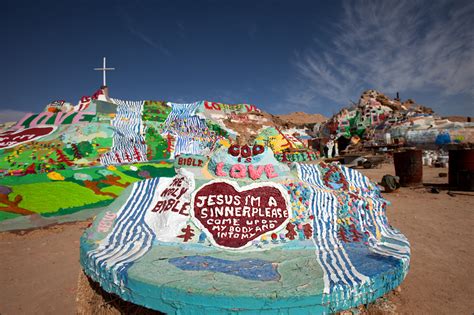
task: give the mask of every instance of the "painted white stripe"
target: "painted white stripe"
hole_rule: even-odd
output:
[[[118,227],[124,219],[124,218],[128,216],[131,211],[132,207],[129,206],[133,203],[139,194],[139,191],[142,187],[141,182],[137,182],[139,183],[134,184],[128,202],[124,203],[117,213],[117,218],[115,223],[114,230],[118,228]],[[91,256],[104,250],[113,242],[113,238],[115,234],[110,233],[101,243],[98,248],[89,252],[88,255]]]
[[[131,206],[132,210],[127,218],[117,229],[112,232],[114,236],[112,246],[113,250],[111,251],[105,251],[103,255],[99,255],[95,258],[100,260],[101,264],[105,261],[112,258],[123,250],[123,246],[131,241],[132,237],[134,237],[134,233],[131,233],[132,228],[138,223],[138,219],[141,214],[140,211],[142,211],[144,206],[147,202],[153,195],[154,189],[149,193],[149,189],[154,186],[153,184],[160,179],[155,178],[153,179],[139,182],[144,187],[140,191],[140,193],[135,201]]]
[[[357,271],[355,267],[350,260],[344,248],[337,237],[337,232],[335,227],[336,213],[334,210],[338,206],[336,198],[331,193],[319,191],[317,188],[321,187],[327,189],[319,179],[321,178],[317,168],[306,165],[298,165],[297,169],[300,176],[303,180],[308,182],[312,185],[316,184],[317,187],[312,187],[312,207],[315,218],[313,222],[313,226],[317,232],[317,238],[314,243],[316,247],[320,246],[317,257],[326,275],[325,292],[333,292],[338,284],[355,285],[360,282],[366,282],[368,278]],[[341,290],[343,296],[345,291]]]
[[[111,151],[105,153],[100,159],[101,163],[105,165],[130,163],[147,161],[147,146],[143,135],[145,134],[145,128],[142,121],[143,101],[125,101],[114,99],[111,101],[118,106],[115,118],[111,122],[112,127],[114,130],[113,142]]]
[[[299,164],[296,168],[300,178],[311,186],[312,196],[311,210],[316,219],[311,223],[318,236],[312,240],[316,248],[317,259],[325,273],[325,293],[330,292],[332,298],[344,298],[345,292],[344,285],[356,286],[369,281],[368,277],[360,273],[351,261],[342,243],[337,236],[337,210],[339,206],[337,198],[323,182],[321,173],[317,166],[313,165]],[[383,238],[382,242],[369,242],[369,250],[382,255],[394,257],[406,262],[409,258],[409,245],[404,236],[395,231],[383,220],[384,206],[377,190],[369,190],[369,186],[373,186],[367,178],[355,170],[341,167],[342,171],[350,185],[359,188],[361,197],[372,202],[374,214],[373,218],[364,208],[364,201],[353,200],[359,222],[357,224],[363,232],[373,233],[367,228],[377,226]],[[362,212],[366,215],[361,216]]]
[[[140,202],[143,197],[143,192],[146,186],[144,180],[135,184],[137,188],[134,195],[130,198],[131,202],[127,204],[126,212],[125,212],[117,218],[117,222],[112,231],[109,235],[96,251],[98,253],[95,258],[97,260],[108,257],[118,250],[118,245],[122,240],[124,233],[123,231],[128,229],[132,222],[131,218],[135,213],[136,208],[134,206]]]
[[[149,207],[156,189],[159,182],[158,178],[144,181],[135,184],[138,188],[135,190],[136,194],[128,198],[133,203],[127,202],[125,205],[129,211],[122,211],[112,231],[102,244],[94,251],[89,256],[93,263],[96,270],[105,269],[110,271],[114,279],[117,283],[122,281],[121,272],[125,270],[126,265],[134,261],[144,255],[151,247],[154,235],[143,219],[146,211]]]

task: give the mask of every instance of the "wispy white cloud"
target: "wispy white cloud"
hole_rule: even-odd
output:
[[[14,122],[19,120],[24,117],[27,113],[27,112],[20,111],[16,110],[8,109],[2,109],[4,110],[0,110],[0,123],[10,122]]]
[[[474,98],[474,1],[450,1],[426,2],[408,0],[396,1],[344,1],[341,19],[329,27],[328,32],[332,39],[328,45],[316,40],[309,44],[307,51],[296,53],[294,63],[298,74],[297,83],[289,88],[287,102],[304,107],[322,98],[345,105],[358,96],[364,89],[375,88],[387,93],[394,93],[398,91],[437,90],[439,94],[445,96],[461,94],[467,94]]]
[[[117,10],[118,16],[122,19],[126,27],[130,33],[145,43],[154,48],[157,49],[167,56],[171,56],[172,54],[162,43],[161,41],[153,39],[148,33],[140,29],[138,24],[126,10],[122,7],[118,5]]]

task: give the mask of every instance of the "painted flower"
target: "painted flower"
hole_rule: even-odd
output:
[[[116,169],[116,167],[112,165],[108,165],[110,166],[107,166],[107,169],[111,171],[115,171]]]
[[[46,175],[52,180],[63,180],[65,179],[62,175],[58,173],[53,171],[54,172],[50,172]]]
[[[74,175],[74,179],[82,181],[92,181],[92,176],[88,175],[89,174],[79,173],[75,173]]]

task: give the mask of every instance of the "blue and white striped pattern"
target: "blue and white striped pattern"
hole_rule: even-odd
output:
[[[203,145],[202,147],[203,142],[199,141],[196,140],[190,137],[184,137],[178,136],[176,140],[175,147],[175,155],[184,154],[201,154],[204,149]]]
[[[344,294],[344,286],[356,287],[368,281],[368,277],[358,272],[347,255],[343,245],[337,236],[337,209],[339,205],[337,200],[337,196],[328,190],[328,187],[324,184],[321,171],[314,165],[300,164],[297,166],[300,179],[311,185],[312,197],[309,209],[314,218],[312,223],[314,235],[313,241],[317,249],[316,254],[319,263],[323,269],[324,275],[323,279],[325,284],[324,293],[329,294],[339,291]]]
[[[387,219],[384,213],[384,206],[379,200],[375,199],[373,201],[373,209],[376,213],[374,215],[376,222],[382,236],[381,240],[377,242],[376,240],[372,239],[369,249],[374,252],[383,255],[392,256],[403,261],[405,267],[408,267],[410,259],[410,245],[408,239],[401,233],[397,230],[394,229],[388,224]]]
[[[313,226],[314,236],[313,240],[316,247],[316,256],[324,272],[325,294],[336,295],[339,300],[344,300],[346,295],[351,293],[344,288],[355,288],[363,286],[370,279],[357,270],[357,263],[352,261],[345,248],[345,244],[337,238],[337,211],[340,206],[337,199],[339,191],[332,190],[324,185],[322,172],[314,165],[301,164],[297,166],[299,177],[305,182],[311,185],[312,196],[309,211],[314,215]],[[369,232],[371,236],[368,247],[371,252],[400,259],[407,269],[410,255],[409,243],[402,234],[394,230],[388,225],[384,213],[384,202],[379,197],[366,195],[363,199],[372,204],[373,210],[373,216],[367,215],[362,216],[364,201],[353,201],[358,208],[360,226],[363,232]],[[341,169],[349,183],[364,191],[361,187],[367,189],[371,186],[370,180],[356,171],[349,169]],[[375,227],[379,229],[382,239],[378,240],[373,236]],[[374,217],[376,222],[371,222]]]
[[[132,163],[147,161],[147,147],[144,136],[145,132],[144,126],[142,120],[142,114],[144,101],[125,101],[114,99],[112,99],[112,102],[117,105],[117,112],[115,117],[111,122],[112,128],[114,129],[113,144],[111,150],[107,152],[100,158],[100,162],[104,165]]]
[[[344,287],[358,287],[369,280],[369,278],[357,271],[357,270],[348,256],[343,245],[337,236],[337,209],[339,205],[337,200],[337,196],[329,192],[325,192],[312,187],[311,188],[313,195],[310,206],[310,210],[314,217],[312,224],[314,233],[313,241],[317,249],[316,255],[321,266],[324,272],[325,294],[330,294],[336,291],[345,292]]]
[[[350,168],[344,166],[338,165],[337,167],[339,168],[350,186],[356,187],[359,191],[358,195],[367,196],[378,197],[380,196],[380,192],[376,186],[377,185],[372,184],[369,178],[363,175],[359,172]],[[305,173],[309,183],[318,188],[327,190],[332,189],[324,184],[323,178],[323,174],[316,165],[304,164],[298,165],[300,172]],[[352,191],[350,192],[356,193]]]
[[[368,202],[371,202],[373,207],[375,222],[369,222],[370,216],[358,217],[364,232],[364,227],[377,226],[382,236],[382,240],[377,242],[373,240],[370,243],[369,249],[374,252],[388,256],[392,256],[402,260],[407,267],[410,257],[410,248],[408,240],[404,235],[389,226],[385,212],[385,205],[384,201],[380,195],[379,189],[374,185],[370,183],[370,179],[357,171],[343,166],[339,166],[344,175],[349,183],[360,189],[360,193],[366,197],[369,197]],[[367,229],[369,232],[373,232],[371,230]]]
[[[310,184],[314,187],[318,189],[326,190],[331,189],[327,186],[326,186],[323,180],[323,176],[322,172],[318,169],[318,167],[314,165],[306,164],[294,163],[298,171],[299,177],[304,181]]]
[[[201,154],[206,147],[208,141],[199,141],[198,138],[203,138],[204,131],[208,130],[205,120],[196,115],[198,108],[202,105],[202,101],[198,102],[185,104],[168,103],[173,108],[164,123],[164,126],[162,134],[170,134],[176,137],[176,141],[174,151],[174,156],[182,154]]]
[[[337,166],[340,168],[348,183],[353,186],[358,188],[361,191],[358,193],[364,196],[380,197],[380,192],[376,185],[371,183],[370,179],[358,171],[341,165]]]
[[[145,223],[144,219],[146,212],[150,206],[154,195],[160,181],[159,177],[135,183],[129,196],[127,201],[117,213],[117,217],[112,230],[107,237],[100,244],[97,248],[87,253],[87,261],[90,270],[96,273],[97,278],[101,278],[101,275],[111,275],[113,282],[123,287],[126,277],[126,271],[131,264],[148,252],[152,245],[155,235],[149,226]]]
[[[168,103],[172,108],[172,109],[164,123],[166,125],[164,126],[169,126],[174,122],[189,118],[196,117],[196,112],[202,104],[202,100],[197,102],[191,103],[185,103],[181,104],[177,103]]]

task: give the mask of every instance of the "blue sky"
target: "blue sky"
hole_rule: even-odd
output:
[[[252,103],[271,113],[302,111],[329,116],[358,98],[364,89],[377,89],[393,97],[398,90],[403,99],[411,98],[434,109],[441,114],[474,115],[474,1],[176,1],[7,1],[0,12],[2,47],[0,51],[0,80],[2,95],[0,99],[0,119],[4,121],[30,111],[37,112],[52,100],[63,99],[75,103],[84,95],[91,95],[101,84],[101,73],[91,69],[101,66],[103,56],[107,57],[108,65],[117,69],[107,75],[112,97],[134,100],[146,99],[191,102],[203,99],[229,103]]]

